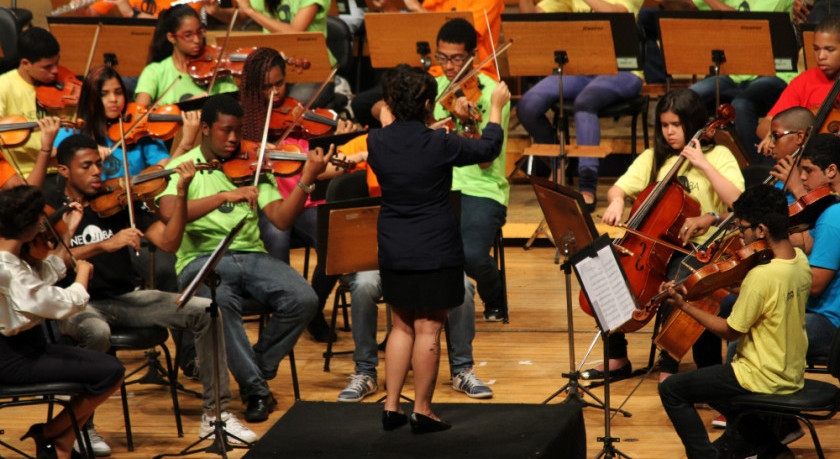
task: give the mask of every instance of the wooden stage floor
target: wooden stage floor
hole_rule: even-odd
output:
[[[487,401],[472,400],[450,388],[445,352],[434,400],[441,403],[540,403],[566,382],[560,374],[569,370],[568,336],[563,275],[558,266],[553,264],[554,249],[539,246],[525,252],[518,245],[506,247],[509,297],[511,306],[510,324],[488,323],[478,318],[474,350],[477,375],[494,389],[495,397]],[[130,406],[136,451],[127,452],[123,420],[119,398],[115,397],[105,403],[96,416],[98,430],[112,446],[114,458],[148,458],[158,453],[175,452],[197,439],[201,400],[188,395],[180,396],[186,437],[176,437],[169,393],[153,386],[130,386]],[[616,416],[613,422],[613,435],[620,438],[618,449],[633,458],[665,458],[684,457],[683,449],[661,406],[656,389],[657,373],[652,373],[623,407],[632,413],[632,417]],[[305,332],[296,348],[297,366],[300,378],[302,399],[313,401],[334,401],[353,370],[351,355],[334,357],[329,374],[322,370],[324,344],[315,343]],[[0,410],[0,429],[5,430],[0,438],[20,446],[18,439],[31,423],[43,421],[44,409],[27,407]],[[280,405],[266,422],[249,425],[259,435],[265,433],[294,402],[288,364],[284,360],[275,379],[269,383]],[[575,306],[573,310],[576,361],[580,362],[595,334],[594,321]],[[595,439],[604,434],[604,415],[600,409],[584,408],[588,457],[595,457],[602,446]],[[628,335],[630,356],[635,367],[643,367],[647,361],[651,334],[649,327]],[[817,423],[827,457],[840,457],[840,439],[831,433],[838,431],[838,420]],[[612,384],[612,398],[614,407],[628,395],[640,379],[636,378]],[[810,439],[806,436],[791,445],[798,458],[815,457]],[[123,360],[130,369],[142,363],[142,353],[120,353]],[[717,413],[701,409],[701,414],[714,440],[721,431],[711,427],[710,422]],[[336,348],[340,350],[353,346],[350,332],[340,332]],[[588,368],[601,360],[602,348],[599,341],[583,368]],[[243,406],[238,400],[232,403],[231,410],[241,417]],[[200,390],[198,382],[187,380],[183,382],[189,389]],[[293,265],[300,268],[303,255],[294,252]],[[384,312],[380,311],[380,340],[384,335]],[[253,340],[256,336],[257,324],[246,325]],[[412,397],[413,386],[410,377],[404,393]],[[384,364],[380,353],[380,386],[384,378]],[[831,376],[811,375],[816,379],[831,381]],[[27,451],[35,451],[32,442],[23,443]],[[372,402],[385,393],[381,391],[366,400]],[[236,450],[229,457],[240,458],[244,451]],[[681,366],[686,371],[694,366],[689,360]],[[603,388],[592,390],[599,398],[603,398]],[[15,457],[11,452],[0,451],[1,457]],[[573,297],[576,301],[578,289],[573,281]],[[478,317],[483,307],[478,300]]]

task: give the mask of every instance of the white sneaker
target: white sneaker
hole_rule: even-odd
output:
[[[90,439],[94,455],[98,457],[103,457],[110,456],[112,452],[110,447],[102,436],[93,427],[87,429],[87,433]],[[80,452],[80,449],[78,445],[78,441],[76,441],[73,448],[75,452]]]
[[[337,400],[340,402],[356,402],[361,400],[365,397],[376,392],[378,387],[377,384],[376,379],[369,375],[359,374],[350,375],[351,381],[338,396]]]
[[[479,379],[471,368],[469,368],[458,373],[452,377],[452,388],[457,391],[463,392],[472,398],[476,398],[481,399],[493,397],[493,391]]]
[[[222,419],[225,424],[224,428],[226,432],[233,436],[228,436],[229,443],[234,444],[253,443],[258,440],[258,436],[252,431],[245,426],[231,413],[226,411],[221,414]],[[199,436],[210,440],[215,439],[214,425],[210,423],[215,421],[216,417],[203,414],[199,430]]]

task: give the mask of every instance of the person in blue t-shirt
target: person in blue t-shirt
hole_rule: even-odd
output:
[[[834,204],[822,213],[811,231],[799,233],[798,241],[791,239],[802,245],[807,253],[813,274],[812,286],[806,309],[806,329],[809,343],[807,356],[809,359],[827,356],[834,335],[840,324],[840,278],[837,274],[840,267],[840,245],[836,243],[840,236],[840,204]],[[840,176],[837,169],[840,164],[840,138],[829,134],[820,134],[815,140],[814,144],[804,152],[800,166],[800,176],[805,188],[808,192],[828,184],[836,194],[840,189]]]

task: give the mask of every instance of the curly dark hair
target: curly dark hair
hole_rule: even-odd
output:
[[[753,225],[764,224],[768,229],[771,238],[777,242],[788,238],[788,208],[787,199],[783,191],[770,185],[759,184],[746,189],[733,204],[734,217]]]
[[[18,239],[26,231],[38,222],[45,206],[45,196],[39,187],[28,185],[23,185],[0,192],[0,237],[7,239]]]
[[[401,64],[386,73],[382,81],[384,99],[397,121],[414,120],[425,122],[430,114],[438,90],[436,80],[426,72],[418,68],[414,68],[405,64]]]
[[[826,133],[822,133],[814,136],[812,140],[808,144],[802,155],[802,159],[808,159],[815,165],[824,171],[832,164],[836,165],[840,170],[840,139],[835,135]]]
[[[268,48],[259,48],[249,54],[244,63],[242,78],[240,88],[240,100],[243,110],[243,139],[253,141],[260,141],[265,120],[265,115],[269,101],[262,90],[268,73],[273,67],[279,67],[285,77],[285,62],[281,55],[276,50]]]

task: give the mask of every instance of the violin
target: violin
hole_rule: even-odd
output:
[[[626,224],[628,230],[623,237],[613,243],[619,247],[622,254],[620,259],[639,305],[646,305],[658,293],[660,284],[665,281],[668,262],[675,251],[672,244],[658,242],[663,240],[679,245],[679,231],[689,217],[699,216],[701,211],[699,203],[689,195],[677,179],[677,174],[687,159],[681,154],[662,180],[649,186],[642,191],[632,206],[631,215]],[[735,113],[731,105],[721,105],[718,110],[717,117],[698,130],[686,144],[702,138],[712,138],[716,130],[734,119]],[[656,312],[656,307],[635,309],[631,320],[621,327],[618,331],[629,332],[637,330],[647,324]],[[580,297],[581,308],[591,316],[591,307],[582,291]]]
[[[795,202],[788,206],[789,218],[789,230],[791,233],[804,231],[811,228],[815,225],[816,221],[823,211],[840,200],[840,198],[833,191],[830,185],[825,185],[807,193]]]
[[[55,82],[48,84],[36,84],[36,94],[38,103],[48,110],[57,110],[62,109],[68,106],[74,106],[78,104],[82,86],[82,82],[77,79],[73,72],[64,67],[59,66],[58,71],[58,76]]]
[[[454,113],[455,107],[455,102],[461,97],[465,97],[474,104],[480,100],[482,93],[477,74],[467,80],[460,83],[460,87],[440,100],[441,106],[450,113]],[[459,121],[462,129],[461,134],[466,137],[471,138],[480,138],[481,134],[477,125],[482,121],[482,115],[473,106],[469,106],[469,116]]]
[[[130,178],[131,200],[143,200],[151,209],[155,209],[154,198],[165,189],[170,175],[177,173],[176,169],[165,169],[160,165],[154,165],[144,170],[139,174]],[[91,209],[101,217],[106,218],[115,214],[126,207],[129,201],[126,190],[125,176],[106,180],[102,185],[100,194],[90,202]],[[221,167],[219,161],[215,160],[208,163],[195,163],[196,170],[217,170]]]
[[[31,132],[39,128],[38,123],[33,121],[27,121],[25,117],[21,115],[12,115],[0,118],[0,144],[7,147],[16,147],[25,144],[28,140]],[[70,127],[76,129],[82,129],[86,123],[83,120],[79,119],[75,121],[61,121],[60,124],[64,127]]]
[[[773,258],[773,253],[764,240],[758,240],[747,246],[736,244],[722,256],[721,260],[707,265],[695,271],[679,283],[686,288],[685,300],[713,314],[717,314],[721,300],[728,294],[727,289],[740,285],[749,270],[760,264],[765,264]],[[706,328],[680,309],[675,309],[671,314],[654,341],[656,345],[667,352],[679,361],[693,345]],[[668,297],[667,291],[654,296],[646,307],[650,307]],[[740,241],[740,232],[733,232],[733,237]]]
[[[173,138],[182,125],[181,109],[176,105],[165,105],[156,107],[144,117],[143,115],[148,111],[147,107],[130,101],[125,108],[122,121],[131,127],[125,133],[125,141],[130,144],[137,142],[140,138],[149,137],[161,140],[167,140]],[[119,123],[113,123],[108,130],[108,137],[115,142],[119,142],[121,138]]]
[[[304,111],[302,118],[294,128],[295,137],[302,138],[310,138],[331,135],[335,132],[338,124],[338,115],[332,110],[322,108]],[[280,135],[299,118],[304,106],[294,98],[286,97],[281,105],[273,108],[270,120],[269,133],[274,136]]]
[[[189,59],[187,63],[187,72],[197,85],[206,86],[212,81],[214,76],[229,76],[241,77],[245,61],[252,51],[256,51],[256,47],[239,48],[230,53],[223,53],[221,47],[212,45],[206,45],[201,55]],[[286,64],[298,72],[308,69],[311,65],[310,61],[304,58],[285,58]]]
[[[47,220],[33,240],[28,242],[23,246],[21,254],[23,259],[31,264],[44,260],[48,256],[50,252],[56,249],[60,243],[55,236],[64,234],[67,230],[66,225],[62,219],[63,215],[70,209],[70,205],[64,205],[55,210],[50,205],[45,205],[43,212],[47,216]]]
[[[243,140],[240,147],[240,153],[222,164],[222,170],[236,186],[246,186],[253,183],[254,176],[259,165],[257,163],[259,156],[260,143]],[[304,153],[298,145],[286,144],[266,151],[262,167],[265,172],[269,172],[278,177],[291,177],[300,173],[308,156]],[[347,169],[351,168],[353,164],[332,156],[329,163]]]

